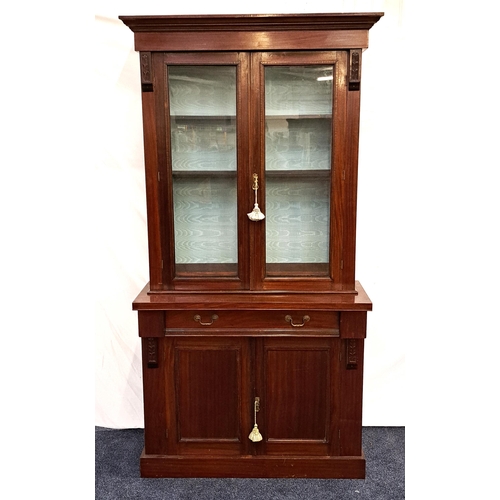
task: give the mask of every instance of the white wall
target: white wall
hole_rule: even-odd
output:
[[[96,424],[111,427],[134,427],[143,425],[142,414],[140,353],[136,314],[131,311],[130,303],[147,281],[147,247],[142,150],[141,109],[137,54],[133,50],[133,33],[116,19],[118,14],[184,13],[164,4],[151,2],[145,5],[127,5],[116,12],[104,3],[96,21],[98,37],[98,68],[99,107],[100,169],[99,173],[101,228],[98,238],[101,251],[97,257],[101,264],[99,275],[102,281],[97,299],[96,402]],[[393,42],[402,39],[402,2],[318,2],[304,2],[296,12],[355,11],[385,11],[385,17],[371,30],[370,43],[374,48],[365,53],[360,166],[360,205],[359,209],[360,245],[357,274],[375,303],[375,313],[370,313],[366,360],[365,425],[404,425],[404,331],[399,327],[390,311],[390,285],[391,267],[373,255],[373,240],[378,241],[377,255],[384,254],[385,244],[375,235],[389,232],[384,221],[373,217],[382,209],[380,199],[373,207],[373,183],[379,187],[378,177],[390,174],[390,167],[384,164],[384,152],[392,148],[389,138],[380,132],[397,108],[390,100],[391,91],[386,88],[383,67],[387,67],[387,47]],[[286,2],[254,2],[252,9],[231,7],[231,12],[292,12]],[[216,3],[188,13],[228,13],[227,4]]]
[[[487,218],[491,210],[492,165],[498,166],[498,157],[486,155],[494,136],[486,130],[489,139],[482,141],[484,108],[475,107],[483,92],[479,68],[475,64],[476,52],[465,42],[462,29],[469,15],[401,0],[357,1],[304,1],[300,6],[277,0],[252,2],[252,8],[217,1],[189,11],[182,6],[160,2],[101,2],[96,17],[97,49],[96,53],[98,100],[98,183],[99,225],[97,259],[100,265],[98,275],[96,339],[96,425],[115,427],[136,427],[142,425],[140,354],[136,314],[131,311],[131,302],[148,279],[140,95],[137,54],[133,50],[133,33],[116,19],[119,14],[165,14],[383,11],[386,15],[370,30],[370,48],[364,53],[360,141],[357,275],[374,303],[374,311],[369,313],[365,368],[364,426],[405,426],[408,397],[412,405],[424,382],[447,393],[445,365],[449,363],[449,341],[460,338],[463,330],[474,331],[474,322],[466,317],[478,295],[488,291],[488,258],[492,249]],[[405,383],[405,354],[410,351],[415,373],[410,391]],[[472,282],[475,292],[468,291]]]

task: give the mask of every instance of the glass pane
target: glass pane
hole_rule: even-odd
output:
[[[329,275],[331,164],[332,124],[332,101],[333,66],[281,66],[267,67],[265,71],[265,104],[266,126],[265,149],[266,186],[266,262],[268,275],[291,275],[304,276]]]
[[[176,274],[181,275],[194,272],[209,275],[235,275],[237,271],[237,198],[236,109],[236,66],[168,66],[168,73],[172,160]]]

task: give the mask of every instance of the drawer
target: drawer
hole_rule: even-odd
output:
[[[339,336],[339,313],[332,311],[303,311],[247,310],[243,311],[229,310],[193,310],[189,311],[165,311],[165,334],[189,334],[218,333],[232,335],[244,334],[249,335],[300,334],[308,333]]]

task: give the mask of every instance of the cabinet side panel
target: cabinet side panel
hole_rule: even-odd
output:
[[[362,407],[363,385],[363,365],[364,343],[364,339],[347,339],[342,341],[341,356],[341,364],[340,425],[340,455],[345,456],[358,456],[362,455]]]
[[[143,374],[143,385],[145,440],[145,452],[149,454],[167,454],[166,419],[165,378],[165,365],[163,353],[165,339],[150,338],[142,338]],[[151,366],[150,359],[151,355],[150,350],[150,340],[153,339],[157,344],[157,362],[156,366]]]
[[[158,187],[157,132],[156,126],[155,103],[155,92],[142,92],[142,99],[143,119],[144,151],[146,182],[147,208],[147,222],[148,226],[150,281],[151,290],[160,290],[162,287],[162,259],[161,252],[160,231]]]

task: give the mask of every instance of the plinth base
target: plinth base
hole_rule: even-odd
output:
[[[359,479],[365,478],[365,455],[358,456],[324,457],[262,456],[183,456],[148,455],[143,452],[140,459],[140,467],[141,477],[153,478],[170,477],[206,477],[259,478],[306,478]]]

